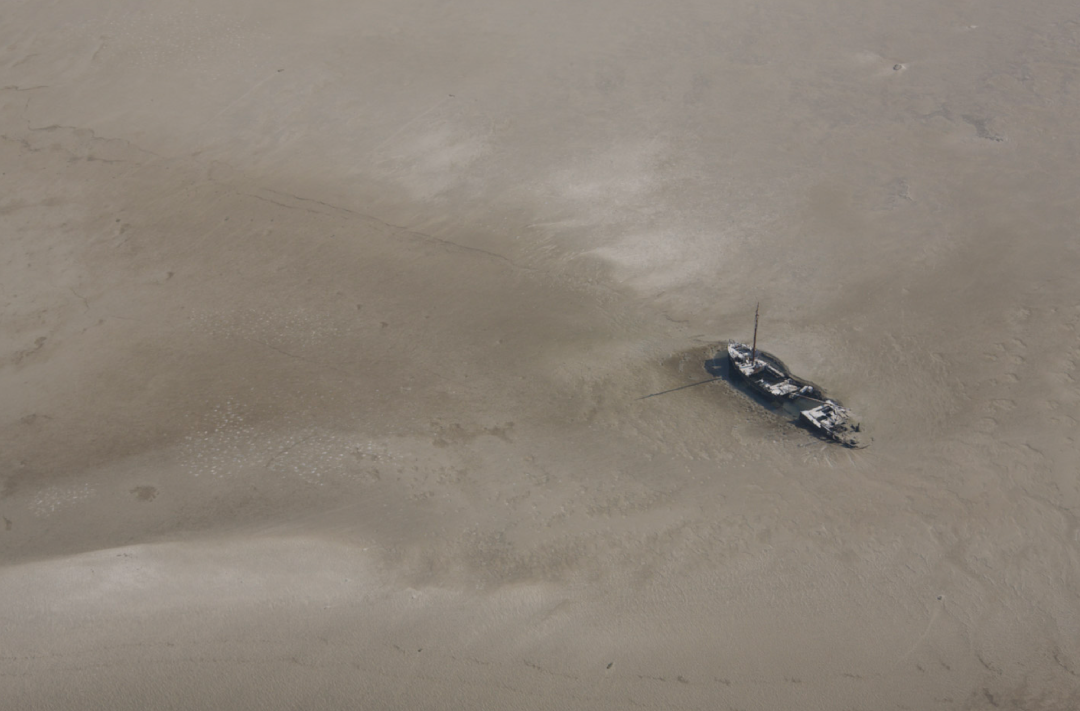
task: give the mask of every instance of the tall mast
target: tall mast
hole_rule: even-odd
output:
[[[753,343],[752,347],[751,366],[756,362],[756,342],[758,329],[759,311],[760,302],[757,303],[755,310],[755,321]]]

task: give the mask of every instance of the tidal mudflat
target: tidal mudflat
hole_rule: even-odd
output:
[[[472,2],[71,2],[10,4],[0,34],[0,574],[0,707],[16,709],[291,708],[740,709],[1072,709],[1080,707],[1080,486],[1076,478],[1080,364],[1078,31],[1073,4],[839,3]],[[755,302],[762,302],[761,342],[873,424],[874,446],[854,453],[816,441],[720,382],[641,399],[709,376],[701,365],[725,338],[749,339]]]

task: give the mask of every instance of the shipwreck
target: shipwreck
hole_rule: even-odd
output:
[[[868,444],[862,433],[861,423],[853,413],[834,399],[828,398],[819,387],[792,374],[780,359],[757,349],[759,309],[755,309],[754,336],[751,346],[733,341],[728,343],[727,352],[733,375],[747,385],[750,389],[766,399],[784,406],[785,410],[797,412],[799,422],[824,438],[850,448],[862,448]]]

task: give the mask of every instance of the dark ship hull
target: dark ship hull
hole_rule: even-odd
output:
[[[814,385],[791,374],[779,360],[767,354],[737,342],[730,342],[727,348],[733,374],[744,382],[752,389],[767,399],[776,402],[782,402],[804,397],[822,399],[822,394]]]
[[[738,342],[730,342],[727,347],[732,374],[765,399],[779,404],[793,415],[798,414],[798,420],[819,436],[850,448],[860,448],[866,446],[858,420],[851,412],[834,400],[825,398],[824,393],[815,385],[791,374],[779,359]]]

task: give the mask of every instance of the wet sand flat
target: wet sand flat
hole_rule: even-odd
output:
[[[1076,477],[1080,358],[1078,52],[1080,32],[1071,3],[954,5],[935,3],[424,3],[95,2],[12,5],[0,34],[0,452],[0,706],[19,709],[280,708],[762,709],[1072,709],[1080,706],[1080,486]],[[726,338],[750,339],[755,304],[761,302],[760,344],[860,414],[875,442],[855,452],[821,442],[719,381],[641,399],[710,377],[704,365]]]

